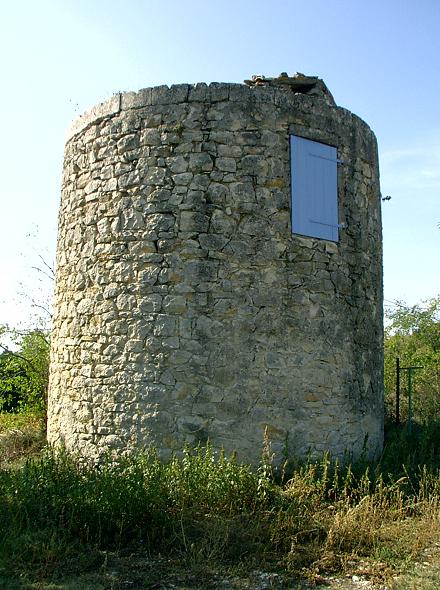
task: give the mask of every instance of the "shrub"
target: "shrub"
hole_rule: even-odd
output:
[[[47,334],[39,330],[35,330],[22,334],[13,331],[12,335],[15,351],[3,346],[3,352],[0,356],[0,412],[20,412],[26,410],[43,410],[46,405],[49,359],[49,343]],[[0,329],[0,337],[2,332]]]
[[[396,302],[394,306],[386,312],[388,322],[385,328],[385,364],[384,368],[385,386],[385,397],[388,415],[394,416],[395,384],[396,380],[395,361],[396,357],[400,358],[401,366],[420,366],[424,368],[414,372],[414,389],[413,404],[415,417],[421,422],[440,419],[440,298],[436,297],[419,305],[409,306],[401,302]],[[407,406],[402,396],[401,403],[402,419],[406,417]],[[406,389],[406,373],[401,374],[402,389]]]

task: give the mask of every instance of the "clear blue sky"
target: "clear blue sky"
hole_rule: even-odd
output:
[[[282,71],[301,72],[323,78],[339,104],[362,117],[376,133],[379,144],[382,193],[393,197],[383,205],[385,299],[402,299],[412,303],[440,294],[440,69],[440,0],[217,0],[20,0],[2,3],[0,27],[2,137],[0,143],[1,188],[0,277],[0,323],[24,321],[30,313],[20,296],[21,286],[38,299],[38,274],[30,268],[38,263],[37,252],[49,260],[54,258],[57,215],[65,131],[71,121],[85,110],[116,92],[163,84],[221,81],[240,82],[254,73],[277,75]]]

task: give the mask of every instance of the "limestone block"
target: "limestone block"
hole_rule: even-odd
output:
[[[180,231],[184,232],[188,232],[203,233],[207,231],[209,224],[209,217],[201,213],[190,211],[182,211],[180,221]]]
[[[213,163],[212,159],[208,153],[197,153],[195,154],[190,154],[189,159],[189,169],[194,172],[207,172],[211,171],[213,167]]]

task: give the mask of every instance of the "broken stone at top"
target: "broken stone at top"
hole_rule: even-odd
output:
[[[323,80],[315,76],[308,76],[298,72],[289,77],[286,72],[282,72],[278,77],[272,78],[259,74],[253,75],[250,80],[244,80],[244,83],[251,87],[260,86],[266,86],[282,88],[293,91],[295,93],[314,95],[319,96],[325,100],[328,105],[332,106],[336,106],[334,99]]]

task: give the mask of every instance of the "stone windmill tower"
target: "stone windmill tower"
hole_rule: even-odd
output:
[[[70,131],[66,146],[59,228],[55,314],[52,344],[48,424],[49,440],[93,458],[110,449],[118,452],[155,445],[164,458],[189,440],[237,451],[240,459],[257,463],[265,428],[278,458],[330,450],[336,456],[378,453],[382,445],[382,250],[379,178],[376,139],[364,121],[336,104],[324,83],[316,77],[283,74],[274,80],[256,76],[244,85],[223,83],[165,86],[118,94],[79,118]]]

